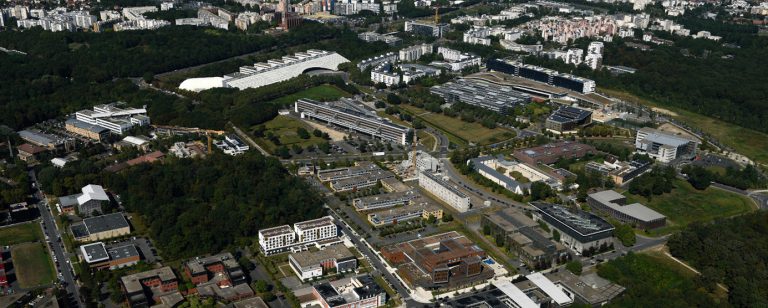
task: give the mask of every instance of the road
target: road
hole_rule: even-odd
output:
[[[368,261],[384,279],[400,296],[402,300],[406,303],[406,307],[412,307],[418,303],[410,297],[410,292],[404,287],[403,282],[388,271],[384,263],[380,260],[378,256],[364,240],[360,235],[355,232],[353,228],[335,212],[332,208],[328,207],[331,213],[338,221],[342,222],[341,226],[342,232],[348,235],[349,239],[354,243],[356,247],[365,257]]]
[[[266,156],[270,156],[270,154],[258,145],[251,137],[246,134],[239,128],[233,124],[229,122],[233,128],[236,134],[252,147],[256,148],[262,155]]]
[[[68,253],[65,251],[63,243],[60,239],[61,237],[61,231],[55,223],[54,217],[44,195],[39,189],[40,185],[33,170],[29,170],[29,174],[30,178],[38,189],[35,193],[35,197],[41,201],[37,204],[43,223],[45,236],[49,239],[48,246],[52,253],[59,261],[55,263],[57,272],[62,274],[58,278],[64,282],[67,293],[71,295],[77,307],[85,307],[80,297],[79,289],[76,283],[72,266],[69,262]]]

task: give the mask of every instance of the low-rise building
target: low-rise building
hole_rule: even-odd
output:
[[[396,192],[384,194],[370,196],[354,199],[352,203],[357,211],[361,211],[378,210],[402,205],[406,206],[413,203],[417,199],[421,197],[416,191],[412,190],[401,192]]]
[[[423,36],[442,37],[449,29],[449,25],[441,23],[439,24],[417,21],[406,21],[403,29],[407,32],[411,32],[417,35]]]
[[[427,191],[455,209],[460,212],[464,212],[470,209],[470,198],[451,184],[432,173],[427,171],[419,172],[419,185]]]
[[[533,165],[540,164],[552,164],[561,159],[568,159],[572,158],[576,159],[581,158],[588,154],[595,154],[596,152],[595,148],[589,145],[579,143],[570,141],[561,141],[563,142],[552,143],[540,146],[522,149],[514,151],[513,156],[520,161]]]
[[[578,128],[591,123],[592,113],[591,111],[569,106],[563,106],[551,114],[545,121],[545,126],[547,130],[558,134],[571,133],[575,133]]]
[[[326,282],[313,286],[312,293],[316,299],[320,302],[321,307],[326,308],[373,308],[385,305],[387,299],[387,295],[383,288],[381,288],[369,274],[355,277],[342,279],[330,282]]]
[[[370,213],[367,216],[368,221],[375,227],[380,227],[390,225],[394,225],[399,223],[415,219],[426,219],[433,217],[439,220],[443,218],[443,212],[442,207],[426,202],[393,209],[383,210]]]
[[[471,79],[460,78],[462,79],[431,87],[430,92],[443,98],[446,102],[451,103],[461,102],[467,104],[505,114],[509,114],[515,107],[527,104],[531,101],[531,96],[518,91],[509,86],[494,84],[489,82]]]
[[[129,108],[127,109],[116,107],[116,104],[101,104],[93,107],[93,110],[82,110],[75,113],[76,120],[106,128],[115,134],[122,135],[134,126],[145,126],[150,124],[150,119],[147,115],[146,109],[142,108]]]
[[[659,213],[639,203],[627,204],[627,197],[612,190],[606,190],[599,192],[589,194],[587,198],[587,202],[592,210],[607,214],[614,218],[642,229],[652,229],[666,226],[666,216]]]
[[[65,129],[68,131],[79,135],[93,140],[99,142],[105,140],[105,138],[109,136],[110,131],[103,127],[97,125],[91,124],[72,118],[65,121]]]
[[[322,276],[331,272],[342,273],[354,271],[357,267],[357,260],[355,256],[347,247],[342,244],[336,244],[328,246],[321,250],[317,251],[311,251],[311,250],[293,253],[289,257],[289,263],[292,269],[302,281]]]
[[[547,232],[540,228],[537,222],[515,209],[508,208],[491,213],[484,214],[481,221],[481,225],[484,231],[488,231],[488,234],[495,239],[497,245],[508,247],[509,251],[514,251],[525,264],[534,269],[545,269],[567,260],[569,256],[567,251],[563,245],[551,240],[551,236]]]
[[[247,284],[247,278],[245,273],[231,253],[223,253],[206,257],[198,257],[184,263],[184,273],[191,281],[195,285],[199,295],[203,297],[211,297],[228,301],[237,300],[253,296],[254,292]]]
[[[178,280],[171,267],[164,267],[121,277],[121,282],[124,293],[131,307],[149,307],[159,303],[170,304],[164,299],[168,299],[172,300],[170,307],[184,300],[178,291]]]
[[[667,132],[647,127],[643,127],[637,131],[635,142],[635,146],[637,153],[646,154],[660,162],[667,163],[679,158],[685,158],[695,156],[699,141],[694,139],[672,134]]]
[[[148,139],[140,136],[126,136],[120,141],[113,144],[113,147],[119,150],[124,150],[128,148],[135,148],[143,152],[149,150],[150,142]]]
[[[356,190],[369,187],[376,186],[380,180],[388,178],[392,178],[395,176],[392,172],[385,170],[379,170],[371,172],[370,174],[362,175],[344,179],[333,181],[330,184],[331,189],[335,192],[342,192]]]
[[[108,214],[84,219],[81,223],[73,224],[70,228],[75,240],[81,242],[98,241],[130,234],[130,226],[128,222],[125,218],[122,213],[111,213],[113,214]]]
[[[26,143],[17,147],[18,152],[17,156],[19,159],[28,163],[33,163],[37,162],[40,157],[40,154],[48,151],[44,148],[30,143]]]
[[[343,127],[364,134],[377,138],[402,145],[407,143],[406,136],[409,130],[408,128],[393,123],[376,115],[375,111],[367,108],[353,99],[347,99],[343,98],[338,101],[332,102],[321,102],[308,99],[300,99],[296,102],[294,107],[296,113],[300,113],[301,119],[313,119],[322,121],[332,125]]]
[[[560,234],[560,242],[564,245],[580,254],[586,255],[590,255],[599,250],[606,249],[614,244],[612,238],[614,227],[606,221],[598,216],[590,213],[575,209],[570,209],[560,205],[541,202],[531,202],[529,203],[537,210],[532,213],[535,220],[542,221],[548,225],[550,229],[557,230]]]
[[[81,261],[85,261],[91,269],[109,269],[111,270],[134,265],[140,261],[141,257],[135,246],[131,244],[108,247],[102,242],[97,242],[88,244],[79,247],[79,256]]]

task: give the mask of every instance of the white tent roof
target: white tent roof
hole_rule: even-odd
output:
[[[107,195],[102,186],[98,185],[89,184],[82,188],[82,195],[77,198],[79,204],[83,204],[91,200],[108,201],[109,199]]]
[[[204,77],[202,78],[192,78],[184,80],[180,85],[179,88],[183,90],[198,92],[209,89],[214,88],[224,87],[223,77]]]

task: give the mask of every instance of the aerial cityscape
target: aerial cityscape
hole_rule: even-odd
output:
[[[9,0],[0,4],[0,307],[310,308],[441,307],[495,308],[584,307],[768,307],[768,25],[768,2],[757,0],[492,0],[111,0],[31,1]]]

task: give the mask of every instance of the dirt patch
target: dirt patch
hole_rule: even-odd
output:
[[[676,117],[679,115],[677,113],[667,109],[656,107],[652,107],[651,110],[657,113],[663,114]]]
[[[347,136],[346,134],[333,129],[327,127],[318,123],[316,123],[309,121],[304,121],[314,128],[328,134],[332,141],[343,141],[345,136]]]

